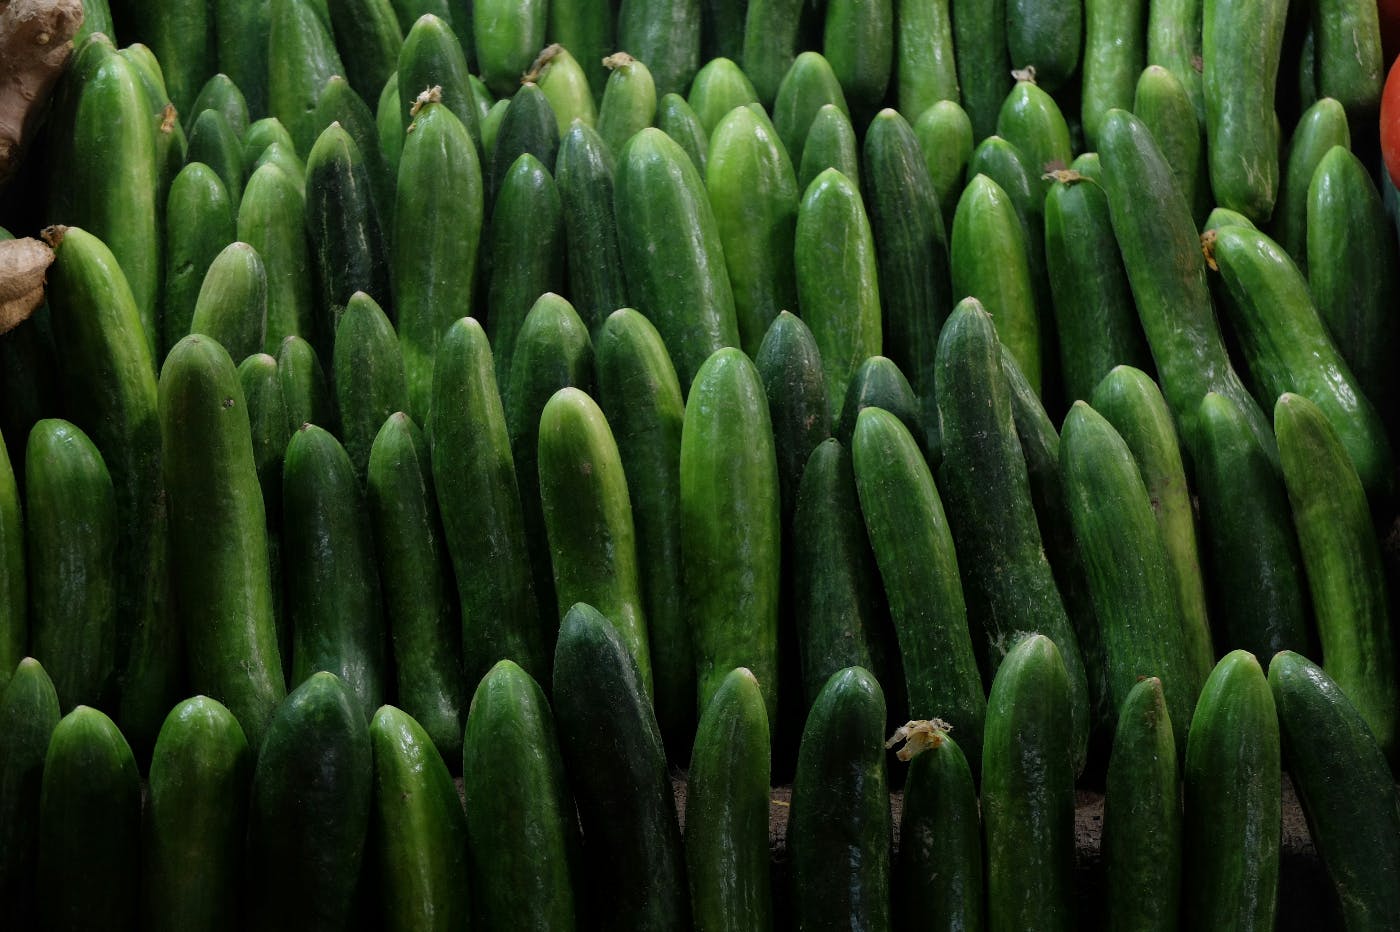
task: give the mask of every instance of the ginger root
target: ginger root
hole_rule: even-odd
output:
[[[46,272],[54,260],[53,250],[38,239],[24,238],[0,242],[0,334],[7,332],[28,318],[43,303]]]
[[[33,134],[53,88],[73,50],[72,40],[83,20],[82,0],[0,0],[0,187],[8,182],[16,171],[25,148]]]

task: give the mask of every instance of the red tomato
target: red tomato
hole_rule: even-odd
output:
[[[1383,158],[1388,172],[1393,183],[1400,188],[1400,63],[1392,64],[1384,87],[1380,110],[1380,141]]]

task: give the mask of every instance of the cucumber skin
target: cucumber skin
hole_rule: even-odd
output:
[[[245,97],[250,112],[260,114],[268,113],[268,50],[271,3],[264,0],[249,3],[244,0],[214,0],[213,11],[218,70],[228,75]]]
[[[596,331],[613,312],[629,304],[620,253],[618,224],[613,207],[615,165],[612,150],[595,129],[578,122],[564,134],[556,160],[555,180],[561,204],[568,261],[569,288],[573,303],[590,329]]]
[[[1036,67],[1035,80],[1049,93],[1057,92],[1078,69],[1083,41],[1083,3],[1042,4],[1029,0],[1006,0],[1006,45],[1011,64],[1015,68]]]
[[[345,76],[356,93],[365,101],[373,101],[390,75],[395,72],[403,35],[397,17],[389,0],[326,0],[338,48],[347,66]]]
[[[340,435],[357,477],[363,484],[374,439],[387,416],[408,408],[408,393],[400,345],[393,326],[375,300],[361,291],[350,297],[336,333],[333,358],[333,380],[341,423]]]
[[[951,230],[958,196],[964,186],[965,169],[973,151],[973,138],[972,125],[966,111],[955,101],[941,101],[917,117],[913,127],[934,185],[946,236]]]
[[[1191,103],[1202,133],[1205,125],[1205,108],[1202,81],[1202,0],[1157,0],[1149,4],[1146,38],[1146,63],[1151,66],[1160,66],[1171,72],[1181,84]]]
[[[206,273],[190,324],[190,333],[202,334],[221,344],[229,355],[240,360],[261,350],[266,330],[267,276],[261,258],[255,249],[248,244],[235,242],[227,245],[215,258]]]
[[[647,64],[654,77],[657,94],[685,93],[699,67],[702,20],[699,0],[623,0],[617,12],[616,31],[616,45]]]
[[[616,11],[610,0],[554,0],[548,4],[548,20],[546,34],[551,41],[560,43],[572,52],[582,66],[595,98],[601,98],[609,74],[601,59],[613,52]]]
[[[894,0],[874,0],[868,3],[857,0],[828,0],[824,17],[823,52],[847,95],[859,120],[863,122],[877,109],[884,98],[894,62]]]
[[[334,400],[330,393],[323,370],[315,350],[308,341],[293,334],[284,339],[277,354],[278,376],[286,409],[289,438],[306,423],[313,423],[335,432],[340,429]]]
[[[931,927],[980,932],[985,927],[984,874],[980,820],[975,782],[966,757],[950,735],[944,733],[937,744],[913,757],[906,776],[900,833],[901,843],[894,867],[894,885],[901,893],[896,902],[897,928],[929,923]]]
[[[1381,101],[1382,87],[1386,71],[1378,9],[1375,5],[1355,0],[1331,0],[1312,5],[1312,33],[1315,38],[1316,85],[1319,97],[1329,97],[1340,102],[1349,114],[1360,120],[1374,115]]]
[[[784,310],[773,320],[754,359],[762,380],[774,431],[775,449],[779,466],[779,479],[784,525],[789,523],[795,511],[800,479],[809,457],[818,444],[831,436],[831,421],[828,411],[828,399],[819,349],[808,326],[795,314]]]
[[[500,119],[487,161],[487,203],[493,211],[507,174],[522,155],[531,154],[551,176],[555,168],[560,137],[557,127],[557,118],[548,99],[535,83],[528,82],[521,85],[519,91],[511,98]]]
[[[823,104],[814,117],[803,144],[803,155],[798,167],[797,179],[799,190],[805,192],[822,172],[829,168],[837,170],[846,177],[858,192],[860,184],[859,145],[856,132],[847,114],[835,104]]]
[[[1324,98],[1311,105],[1301,116],[1289,142],[1287,158],[1276,210],[1269,228],[1270,235],[1285,249],[1304,272],[1308,271],[1307,214],[1311,182],[1319,164],[1334,145],[1350,149],[1351,141],[1346,111],[1335,99]]]
[[[192,162],[180,170],[172,182],[165,212],[167,238],[165,280],[162,298],[162,328],[159,352],[162,358],[189,331],[198,295],[209,266],[222,249],[237,238],[233,203],[224,184],[213,170],[201,162]]]
[[[750,0],[746,14],[743,45],[740,61],[743,70],[753,83],[760,101],[771,111],[783,78],[795,58],[803,0]]]
[[[1148,126],[1171,166],[1178,185],[1192,212],[1193,219],[1199,221],[1207,214],[1211,205],[1203,130],[1185,86],[1175,73],[1156,63],[1145,68],[1137,81],[1130,109]],[[1287,205],[1286,191],[1288,183],[1285,178],[1280,190],[1279,204]],[[1283,215],[1276,210],[1276,217]]]
[[[731,110],[757,102],[756,93],[748,79],[731,59],[722,57],[710,60],[696,73],[687,97],[687,102],[695,113],[707,135],[711,138],[719,123]]]
[[[209,165],[222,179],[233,202],[240,201],[244,183],[244,167],[238,135],[221,110],[206,110],[198,114],[191,127],[187,147],[187,160]]]
[[[822,107],[831,104],[849,117],[849,110],[842,87],[827,59],[815,51],[803,51],[791,64],[778,87],[773,109],[772,121],[794,165],[802,165],[805,143],[813,120]]]
[[[610,155],[616,157],[633,134],[652,124],[657,114],[657,95],[653,78],[646,64],[631,57],[619,55],[608,59],[606,82],[599,91],[602,95],[596,126],[596,130]]]
[[[938,102],[944,100],[958,101],[960,97],[955,61],[949,0],[895,0],[895,76],[898,110],[913,121]]]
[[[398,69],[398,102],[400,118],[405,127],[412,123],[411,111],[419,95],[426,89],[437,86],[442,88],[442,103],[458,117],[477,147],[479,160],[487,157],[482,147],[483,132],[477,114],[465,50],[473,47],[468,25],[456,22],[457,34],[443,19],[431,14],[424,14],[409,28],[399,54]],[[483,162],[483,176],[487,168]]]
[[[951,0],[951,10],[955,58],[963,105],[972,124],[974,141],[979,141],[995,133],[998,112],[1007,93],[1012,87],[1010,72],[1012,65],[1008,51],[1006,22],[1007,0]]]
[[[303,198],[294,180],[279,167],[263,165],[252,171],[237,211],[237,239],[252,245],[263,260],[268,286],[266,330],[262,351],[274,356],[285,337],[295,334],[309,339],[314,338],[313,297],[313,275],[306,243]]]
[[[698,118],[682,96],[676,93],[667,93],[658,102],[654,125],[679,145],[697,171],[703,175],[706,169],[708,143],[706,133]]]
[[[1084,0],[1085,44],[1083,61],[1082,114],[1086,147],[1091,150],[1096,144],[1099,125],[1104,114],[1111,108],[1131,109],[1133,105],[1135,85],[1146,63],[1146,44],[1145,25],[1149,3],[1142,0]]]
[[[324,6],[317,10],[318,0],[270,0],[269,36],[267,53],[268,75],[267,81],[268,115],[278,118],[294,139],[298,156],[307,158],[319,129],[314,124],[313,115],[322,90],[332,76],[346,74],[330,32],[328,12]]]
[[[52,732],[60,720],[59,701],[51,680],[37,660],[26,656],[13,670],[4,689],[0,691],[0,894],[14,911],[12,915],[17,922],[34,921],[37,907],[35,884],[39,829],[39,805],[44,763]]]

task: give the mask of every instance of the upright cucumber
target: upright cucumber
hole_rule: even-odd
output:
[[[338,75],[330,78],[323,89],[314,112],[314,127],[318,134],[335,122],[339,124],[354,142],[363,161],[369,184],[369,194],[386,235],[392,228],[392,215],[395,197],[395,174],[380,146],[376,119],[366,103],[344,78]]]
[[[189,161],[207,164],[220,176],[234,201],[240,200],[244,181],[244,167],[241,148],[237,134],[222,111],[209,109],[199,113],[192,123],[189,134],[187,153]]]
[[[624,145],[635,133],[652,124],[657,109],[657,93],[652,75],[646,64],[625,52],[615,52],[602,61],[609,71],[605,85],[601,90],[602,97],[596,130],[610,153],[615,156],[620,153]]]
[[[894,62],[894,0],[876,0],[869,2],[854,0],[829,0],[825,12],[822,50],[847,95],[857,119],[863,122],[876,110],[884,99]]]
[[[757,354],[753,357],[763,383],[773,427],[775,448],[779,466],[779,482],[785,528],[794,514],[799,483],[809,456],[818,444],[831,436],[832,425],[820,353],[813,334],[801,318],[788,311],[781,311],[769,327]]]
[[[1112,108],[1129,109],[1133,107],[1135,85],[1145,65],[1146,45],[1145,23],[1148,13],[1148,3],[1143,0],[1084,0],[1085,44],[1082,67],[1081,116],[1087,149],[1096,148],[1099,127],[1106,112]]]
[[[245,174],[251,174],[259,159],[270,145],[277,143],[285,146],[288,151],[295,151],[295,145],[288,131],[276,117],[269,116],[257,119],[250,123],[241,137]]]
[[[196,301],[189,333],[203,334],[222,345],[230,356],[240,360],[261,350],[264,343],[267,305],[267,276],[262,260],[256,249],[246,243],[234,242],[225,247],[210,265]]]
[[[743,44],[740,63],[745,73],[751,80],[760,101],[771,111],[784,76],[793,62],[797,49],[802,10],[801,0],[750,0],[745,18]]]
[[[889,358],[882,356],[867,357],[856,371],[849,385],[841,416],[835,427],[834,436],[844,443],[850,443],[860,412],[869,407],[882,408],[897,418],[911,434],[928,459],[930,447],[921,420],[918,401],[908,381],[899,369]]]
[[[595,129],[577,122],[563,136],[557,157],[554,176],[562,211],[570,292],[573,304],[591,330],[598,330],[608,316],[628,302],[619,248],[619,223],[613,207],[615,165],[613,155],[622,145],[613,148]],[[635,62],[629,68],[644,67]]]
[[[699,119],[707,135],[711,135],[722,118],[732,110],[757,101],[756,93],[750,81],[730,58],[715,58],[706,63],[695,76],[686,100]]]
[[[363,482],[374,440],[386,418],[409,407],[402,354],[394,328],[374,299],[361,291],[351,296],[336,332],[332,365],[332,377],[341,423],[340,435],[357,477]]]
[[[1312,6],[1312,28],[1318,97],[1334,98],[1346,109],[1348,116],[1360,120],[1373,117],[1379,107],[1384,76],[1386,71],[1378,9],[1376,5],[1355,0],[1325,0]]]
[[[10,672],[5,689],[0,690],[0,890],[16,921],[36,921],[38,904],[35,887],[39,832],[39,809],[44,764],[52,733],[61,718],[59,700],[52,682],[39,662],[27,656]]]
[[[277,359],[278,375],[286,411],[289,437],[305,424],[316,424],[334,432],[339,430],[336,406],[316,351],[306,339],[293,335],[284,339],[279,349]]]
[[[706,155],[708,143],[705,131],[698,118],[682,96],[676,93],[667,93],[658,101],[655,119],[655,127],[676,142],[702,177],[706,167]]]
[[[783,77],[773,107],[773,123],[794,165],[801,165],[805,142],[813,120],[822,107],[830,104],[849,116],[849,110],[842,87],[827,59],[816,51],[806,51],[797,56]]]
[[[1158,0],[1149,4],[1146,35],[1146,61],[1149,66],[1159,66],[1170,72],[1183,87],[1195,113],[1200,129],[1205,130],[1205,110],[1202,74],[1202,14],[1203,0]]]
[[[289,626],[285,618],[283,602],[283,569],[281,561],[281,482],[285,449],[293,431],[289,423],[276,358],[266,354],[255,354],[244,360],[237,369],[250,424],[253,455],[266,516],[267,543],[274,622],[283,676],[289,671],[292,653]]]
[[[132,4],[130,10],[135,14],[136,22],[122,25],[133,29],[151,49],[160,62],[171,101],[180,114],[193,113],[192,106],[204,83],[215,71],[216,52],[213,13],[208,3],[197,0],[183,0],[154,9],[144,4]]]
[[[541,50],[524,77],[525,81],[536,80],[554,112],[559,135],[561,139],[575,121],[593,127],[597,120],[597,105],[587,77],[579,63],[564,46],[557,42],[552,42]]]
[[[1058,92],[1078,69],[1083,41],[1083,3],[1044,4],[1028,0],[1006,0],[1006,48],[1013,68],[1022,69],[1033,67],[1035,81],[1049,93]]]
[[[0,436],[0,665],[0,696],[17,664],[23,659],[28,643],[28,605],[23,510],[16,478],[4,440]]]
[[[306,242],[303,199],[294,181],[280,167],[265,165],[252,172],[236,215],[238,239],[252,246],[262,259],[267,283],[266,325],[262,351],[274,354],[287,336],[296,335],[310,339],[315,337],[312,294],[313,278]]]
[[[1346,111],[1336,100],[1324,97],[1309,107],[1300,117],[1288,145],[1287,158],[1276,210],[1269,228],[1270,235],[1286,250],[1302,270],[1308,271],[1308,235],[1307,214],[1311,181],[1324,157],[1335,145],[1350,149],[1351,141]]]
[[[953,29],[950,16],[950,0],[899,0],[895,4],[895,76],[898,110],[910,120],[916,119],[939,101],[958,101],[960,96],[953,41]]]
[[[1003,102],[997,115],[996,134],[1024,155],[1033,188],[1044,190],[1047,184],[1043,174],[1068,167],[1074,158],[1068,125],[1055,99],[1033,81],[1018,80]]]
[[[581,65],[595,96],[603,95],[607,74],[604,57],[614,52],[615,44],[614,40],[616,8],[609,0],[555,0],[548,4],[548,17],[546,33],[552,41],[560,43],[571,52]]]
[[[700,0],[623,0],[617,12],[616,45],[647,63],[654,77],[658,95],[686,92],[699,66],[702,21]]]
[[[1211,205],[1203,130],[1185,86],[1175,73],[1155,63],[1144,69],[1138,78],[1130,106],[1121,107],[1134,113],[1148,128],[1162,151],[1191,210],[1193,218],[1200,222]],[[1286,204],[1285,192],[1288,184],[1286,178],[1280,192],[1280,204]]]
[[[860,187],[859,148],[856,132],[846,112],[834,104],[824,104],[815,115],[803,144],[802,156],[797,175],[799,189],[806,191],[817,176],[828,168],[835,169],[847,177],[858,192]]]
[[[270,3],[246,3],[241,0],[215,0],[212,6],[218,70],[228,75],[243,94],[252,113],[268,113]]]
[[[963,105],[971,122],[974,140],[978,141],[995,133],[998,112],[1012,84],[1010,73],[1012,67],[1007,44],[1007,0],[951,0],[951,11],[955,60]]]
[[[404,36],[392,4],[387,0],[327,0],[331,23],[339,50],[347,67],[345,75],[354,91],[365,101],[373,100],[396,67]]]
[[[494,140],[489,147],[487,182],[487,204],[494,205],[502,189],[506,174],[512,169],[521,155],[530,154],[551,174],[554,169],[560,135],[557,128],[557,119],[550,102],[534,82],[525,82],[511,98],[500,119]]]
[[[191,162],[179,171],[172,182],[164,214],[167,238],[164,290],[162,296],[161,330],[158,353],[161,357],[189,332],[197,298],[210,265],[221,250],[237,238],[235,226],[235,203],[231,201],[227,188],[214,171],[202,162]],[[297,217],[299,224],[301,212],[298,208]]]
[[[328,11],[323,5],[318,10],[318,0],[270,0],[270,20],[266,58],[268,70],[267,86],[268,115],[278,118],[294,139],[298,156],[306,158],[311,150],[319,128],[314,126],[314,113],[321,91],[332,76],[346,74],[331,34]]]
[[[482,135],[464,49],[472,47],[469,23],[454,17],[457,32],[445,21],[429,12],[419,17],[406,34],[397,62],[399,115],[405,128],[412,123],[414,107],[422,94],[428,92],[430,100],[436,98],[456,115],[477,147],[480,156]]]

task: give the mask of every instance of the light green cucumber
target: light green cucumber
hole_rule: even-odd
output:
[[[848,98],[857,122],[865,123],[883,102],[894,65],[894,3],[890,0],[828,0],[823,20],[822,51]]]
[[[958,101],[960,96],[955,60],[949,0],[899,0],[894,4],[895,22],[895,76],[898,110],[910,120],[916,119],[939,101]]]
[[[597,107],[587,79],[579,63],[563,45],[555,41],[541,50],[523,80],[536,82],[551,106],[556,118],[559,136],[561,139],[576,120],[593,127],[597,121]]]
[[[832,104],[849,116],[849,110],[842,87],[827,59],[816,51],[804,51],[794,60],[779,84],[773,108],[773,123],[794,165],[802,164],[804,145],[813,120],[823,105]]]
[[[399,114],[404,128],[412,122],[414,105],[425,91],[445,105],[458,117],[481,153],[483,132],[480,127],[464,49],[472,45],[468,24],[453,20],[457,30],[436,15],[425,13],[408,29],[398,60],[398,82]],[[433,88],[441,88],[440,92],[433,93]]]
[[[1211,199],[1207,174],[1205,143],[1202,127],[1185,86],[1174,72],[1160,65],[1153,64],[1144,69],[1138,78],[1131,106],[1115,105],[1123,109],[1130,109],[1147,127],[1158,144],[1195,219],[1199,222],[1209,208]],[[1281,189],[1280,204],[1287,202]],[[1276,214],[1281,218],[1286,207]],[[1284,191],[1289,185],[1285,178]]]
[[[1096,147],[1099,127],[1106,112],[1112,108],[1130,109],[1134,107],[1135,86],[1146,63],[1146,22],[1149,4],[1143,0],[1084,0],[1085,44],[1082,65],[1081,114],[1086,146],[1091,150]]]
[[[579,62],[596,97],[605,94],[604,87],[608,73],[603,59],[615,50],[615,30],[616,6],[608,0],[553,0],[548,5],[547,37],[568,49]]]
[[[936,192],[945,231],[951,231],[957,202],[964,185],[965,170],[973,150],[973,127],[966,111],[954,101],[940,101],[917,116],[914,129]]]
[[[654,77],[658,95],[686,93],[700,64],[702,18],[700,0],[624,0],[617,9],[616,30],[616,46],[647,63]]]
[[[521,75],[529,71],[535,56],[544,45],[548,16],[548,4],[543,0],[474,0],[470,7],[472,14],[471,32],[476,51],[476,67],[489,89],[498,96],[508,96],[518,88]]]
[[[617,52],[604,59],[603,63],[609,70],[598,115],[597,130],[610,152],[616,155],[636,132],[651,125],[656,115],[657,99],[655,84],[650,71],[645,64],[625,52]]]
[[[798,186],[801,191],[806,191],[821,172],[829,168],[834,168],[846,176],[857,191],[860,187],[859,145],[855,131],[846,113],[834,104],[824,104],[813,118],[802,148],[802,155],[797,174]]]
[[[1307,271],[1307,213],[1311,181],[1321,161],[1335,145],[1350,149],[1351,141],[1346,111],[1335,99],[1323,98],[1310,106],[1300,117],[1289,143],[1277,206],[1268,231],[1290,255],[1302,270]]]
[[[267,310],[267,276],[261,257],[255,248],[246,243],[235,242],[223,248],[210,265],[196,301],[189,332],[207,335],[221,344],[231,356],[240,360],[260,350],[264,344]]]
[[[759,99],[765,107],[772,108],[784,76],[793,63],[799,44],[799,32],[803,5],[801,0],[750,0],[745,17],[742,53],[740,63],[745,73],[752,82]]]
[[[708,144],[705,132],[698,118],[682,96],[674,92],[663,95],[658,102],[654,126],[677,143],[703,178],[706,166],[706,156]]]
[[[727,58],[716,58],[709,61],[696,73],[686,100],[696,114],[707,135],[712,135],[721,120],[733,109],[758,100],[757,95],[750,81],[733,61]]]
[[[265,165],[252,172],[238,208],[237,238],[249,244],[262,259],[267,283],[266,328],[261,350],[274,354],[285,338],[291,335],[313,338],[313,279],[306,241],[302,196],[295,181],[276,165]]]

